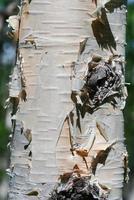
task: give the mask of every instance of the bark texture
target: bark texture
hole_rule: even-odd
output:
[[[12,110],[11,115],[13,128],[12,133],[11,150],[10,179],[8,199],[12,200],[49,199],[97,199],[122,200],[122,189],[124,180],[127,176],[127,156],[126,149],[124,145],[124,126],[122,110],[125,106],[126,90],[124,76],[124,53],[125,37],[126,9],[123,1],[117,1],[65,0],[32,0],[30,3],[26,0],[22,2],[20,14],[15,18],[19,25],[19,41],[16,65],[13,72],[10,85],[10,92],[9,101],[12,106]],[[17,25],[13,30],[17,33]]]

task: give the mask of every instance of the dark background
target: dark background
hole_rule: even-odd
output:
[[[7,10],[7,6],[13,2],[13,0],[0,0],[0,200],[6,200],[5,194],[7,190],[7,181],[6,181],[9,176],[5,171],[8,167],[9,157],[9,152],[7,146],[9,141],[10,129],[10,119],[8,118],[9,114],[7,112],[4,108],[5,101],[8,97],[8,88],[9,76],[15,61],[15,42],[7,36],[8,27],[6,21],[6,20],[11,13],[9,12],[16,12],[16,10]],[[129,97],[128,95],[126,107],[124,111],[125,123],[125,133],[127,149],[129,154],[129,165],[130,171],[129,175],[130,177],[129,184],[125,185],[124,194],[124,200],[134,200],[134,193],[132,197],[132,192],[134,185],[134,128],[134,89],[134,0],[129,0],[128,3],[127,26],[127,31],[126,38],[127,42],[126,51],[126,82],[132,83],[128,87],[128,91]]]

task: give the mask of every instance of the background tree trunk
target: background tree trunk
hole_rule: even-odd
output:
[[[98,1],[96,6],[96,1],[86,0],[54,0],[43,1],[32,0],[29,5],[28,1],[23,1],[20,14],[19,40],[16,65],[13,72],[10,87],[10,101],[12,105],[12,113],[13,135],[11,145],[11,178],[9,188],[9,195],[8,199],[22,199],[26,200],[33,199],[67,199],[66,195],[74,195],[67,198],[72,199],[82,199],[82,193],[77,191],[70,192],[70,186],[78,189],[75,183],[76,180],[84,183],[83,188],[87,186],[87,190],[83,195],[84,200],[87,198],[98,199],[121,200],[124,177],[127,173],[127,154],[124,145],[124,126],[122,110],[124,108],[126,95],[124,77],[124,55],[126,15],[125,6],[123,1]]]

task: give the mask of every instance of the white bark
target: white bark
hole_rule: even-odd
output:
[[[71,99],[71,95],[72,91],[78,91],[82,88],[83,82],[83,74],[86,75],[88,63],[91,61],[93,54],[100,54],[106,61],[111,54],[110,50],[100,49],[94,36],[91,23],[93,19],[89,13],[93,13],[95,9],[95,4],[90,0],[47,0],[33,0],[29,5],[25,4],[22,9],[19,40],[18,64],[15,69],[18,71],[17,79],[18,83],[14,82],[14,77],[11,82],[10,98],[15,97],[19,99],[22,89],[20,85],[22,73],[22,67],[26,82],[27,102],[20,101],[17,114],[13,118],[13,122],[16,118],[16,125],[11,146],[11,178],[9,190],[9,199],[18,200],[23,199],[27,200],[32,199],[48,199],[50,193],[54,188],[55,184],[59,181],[59,176],[65,173],[73,171],[73,167],[77,164],[82,172],[80,176],[91,176],[91,182],[103,185],[110,189],[109,200],[122,200],[122,195],[124,164],[124,159],[126,150],[124,146],[124,131],[122,109],[124,106],[124,96],[118,100],[118,105],[115,109],[109,102],[104,104],[91,114],[86,112],[84,118],[80,117],[81,125],[81,134],[76,124],[76,118],[77,116],[74,103]],[[117,54],[120,55],[121,62],[115,61],[116,69],[119,73],[122,73],[121,63],[124,57],[125,31],[125,10],[122,5],[122,9],[117,9],[112,13],[107,14],[110,25],[117,44]],[[112,144],[113,145],[104,165],[98,163],[96,170],[95,177],[92,173],[91,168],[91,164],[94,158],[100,150],[104,150]],[[89,152],[86,158],[87,164],[86,164],[76,150],[73,156],[71,152],[70,136],[74,144],[79,143],[79,150],[85,149]],[[30,140],[25,138],[26,129],[30,129],[32,134],[32,142],[25,151],[24,147]],[[88,38],[84,50],[80,56],[79,49],[80,43],[86,38]],[[74,115],[74,124],[72,125],[70,119],[70,114],[71,110]],[[76,63],[73,71],[72,62]],[[32,157],[28,156],[31,149]],[[25,129],[21,135],[22,126]],[[36,195],[30,195],[33,190]],[[124,85],[124,76],[122,80]]]

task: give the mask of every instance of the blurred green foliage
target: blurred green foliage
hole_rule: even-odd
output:
[[[0,7],[5,6],[9,3],[13,1],[14,0],[0,0]]]
[[[5,169],[0,169],[0,184],[2,182],[5,177]]]
[[[5,170],[6,164],[5,159],[8,159],[8,156],[7,145],[9,141],[9,134],[10,132],[6,126],[6,110],[4,109],[4,105],[6,100],[8,97],[8,90],[9,76],[11,72],[12,67],[11,64],[2,64],[2,58],[4,50],[4,44],[7,43],[11,45],[14,43],[9,39],[5,33],[5,25],[7,26],[6,22],[5,21],[8,16],[5,12],[5,9],[8,4],[14,1],[12,0],[0,0],[0,23],[4,24],[2,29],[0,29],[0,184],[5,177]]]
[[[7,150],[7,146],[9,131],[7,130],[5,122],[6,114],[4,107],[4,105],[5,101],[8,96],[8,88],[7,84],[9,80],[9,77],[8,79],[11,69],[11,67],[9,66],[2,66],[4,67],[0,67],[0,156],[4,156],[4,154],[5,154]]]
[[[134,6],[133,4],[129,4],[131,5],[128,5],[128,9],[127,24],[126,41],[127,39],[126,56],[126,62],[127,60],[126,69],[126,82],[130,82],[130,86],[128,86],[128,94],[127,104],[124,112],[125,120],[125,127],[126,139],[127,147],[129,155],[129,166],[131,170],[131,174],[134,174],[134,134],[134,94]]]

